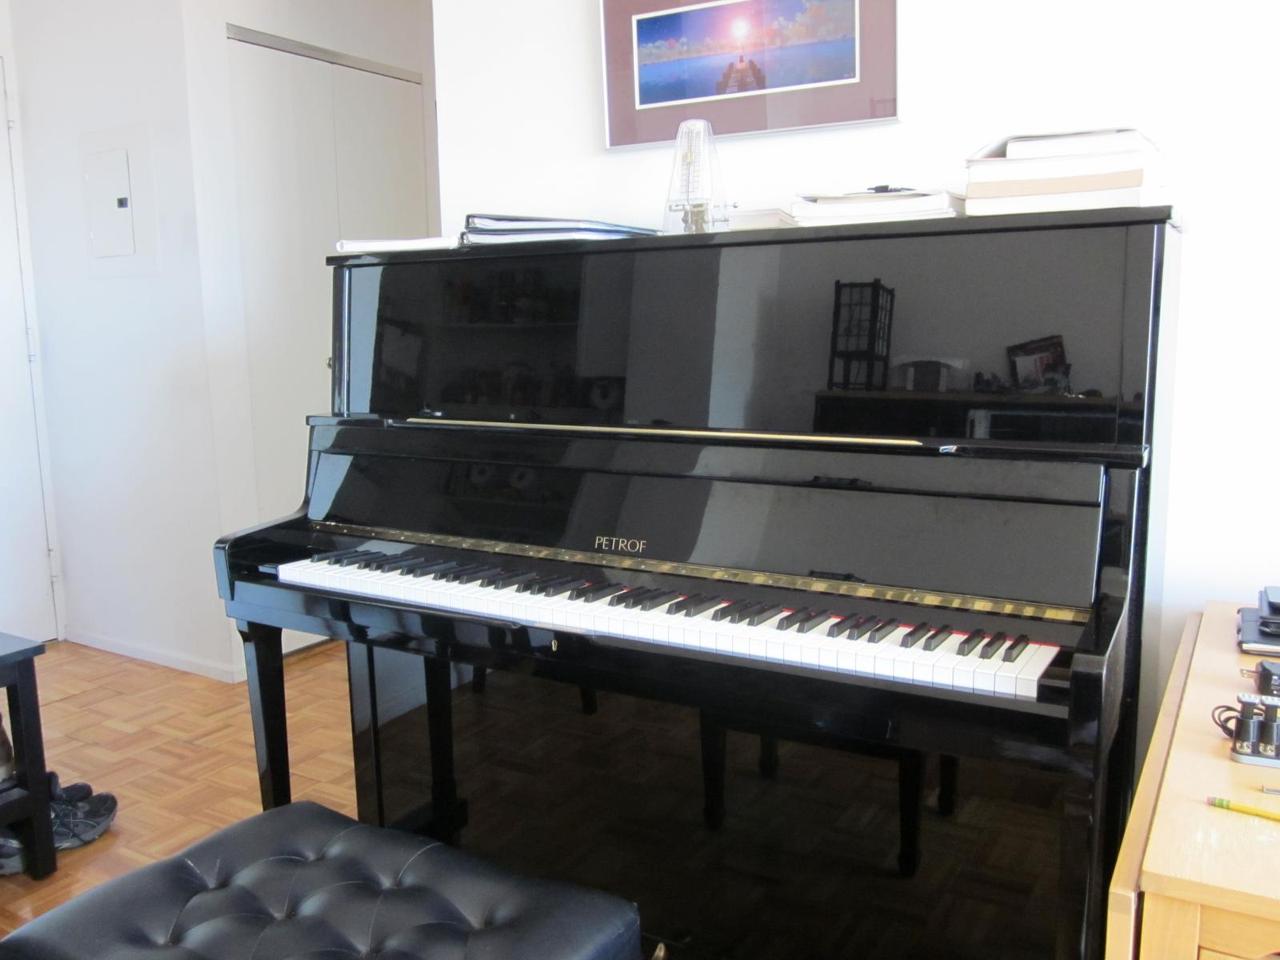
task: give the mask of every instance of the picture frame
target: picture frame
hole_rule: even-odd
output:
[[[705,118],[717,135],[793,129],[807,126],[896,119],[896,0],[600,0],[607,148],[672,140],[681,121]]]
[[[1070,391],[1069,379],[1070,367],[1066,360],[1063,338],[1059,335],[1052,335],[1006,347],[1011,380],[1015,390],[1026,392],[1066,393]]]

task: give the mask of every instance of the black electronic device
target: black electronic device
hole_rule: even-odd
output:
[[[1258,619],[1259,630],[1264,634],[1280,637],[1280,586],[1269,586],[1262,589],[1259,595]]]
[[[1239,612],[1239,622],[1237,627],[1238,645],[1241,652],[1256,655],[1280,657],[1280,636],[1263,631],[1261,627],[1261,615],[1257,608],[1242,608]]]
[[[290,800],[281,657],[282,627],[347,643],[359,818],[455,836],[467,820],[452,762],[452,665],[517,670],[538,678],[685,705],[714,716],[751,717],[756,729],[789,738],[852,742],[1033,765],[1062,775],[1059,957],[1100,958],[1107,882],[1131,788],[1150,470],[1156,338],[1166,246],[1176,240],[1163,207],[590,241],[335,257],[333,409],[311,419],[305,500],[291,516],[221,539],[214,548],[219,594],[244,639],[263,805]],[[852,427],[823,400],[875,398],[880,391],[828,390],[833,285],[879,277],[912,309],[895,318],[890,353],[966,359],[974,370],[995,369],[1007,345],[1043,336],[1048,317],[1073,356],[1072,385],[1091,396],[999,395],[1022,415],[997,440],[966,425],[992,396],[939,394],[933,407]]]
[[[1280,697],[1280,661],[1264,660],[1258,663],[1253,673],[1257,692],[1264,695]]]

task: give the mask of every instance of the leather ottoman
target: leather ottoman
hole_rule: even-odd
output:
[[[638,960],[641,951],[638,915],[634,905],[605,894],[563,884],[519,878],[447,845],[395,831],[363,825],[314,803],[296,803],[264,813],[219,832],[177,856],[146,867],[86,893],[32,921],[0,942],[1,960],[339,960],[344,957],[397,960]]]

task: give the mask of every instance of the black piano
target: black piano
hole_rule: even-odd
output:
[[[359,817],[455,838],[467,820],[453,768],[451,692],[467,669],[513,670],[595,691],[615,691],[689,706],[764,733],[1025,763],[1064,774],[1059,955],[1100,957],[1106,879],[1131,792],[1151,448],[1156,336],[1166,261],[1175,237],[1166,207],[334,257],[333,409],[311,418],[305,496],[296,514],[221,539],[214,548],[219,591],[244,640],[264,808],[290,800],[281,657],[282,628],[347,642]]]

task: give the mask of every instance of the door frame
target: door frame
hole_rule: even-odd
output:
[[[35,424],[37,464],[40,480],[48,574],[50,578],[54,637],[32,639],[61,639],[65,632],[63,582],[49,457],[48,426],[45,411],[42,359],[37,312],[34,297],[34,285],[21,144],[22,133],[16,82],[11,65],[13,61],[11,39],[7,30],[0,37],[0,125],[8,135],[0,148],[7,150],[10,174],[7,184],[0,177],[0,203],[11,205],[17,242],[19,291],[25,325],[28,356],[27,365]],[[0,13],[7,14],[7,9],[0,8]]]

